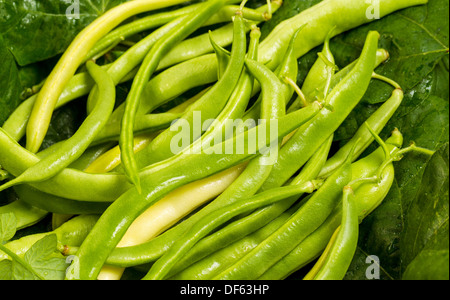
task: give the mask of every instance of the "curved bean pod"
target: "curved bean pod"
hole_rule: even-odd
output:
[[[314,280],[342,280],[344,277],[351,263],[357,246],[359,231],[358,213],[356,203],[356,198],[353,190],[350,186],[346,186],[343,191],[342,202],[342,220],[337,235],[336,240],[332,241],[332,244],[320,269],[314,277]]]
[[[272,67],[276,67],[281,59],[283,54],[286,50],[289,41],[297,29],[306,24],[305,28],[302,33],[295,46],[297,58],[302,56],[315,47],[323,43],[327,34],[333,29],[332,37],[351,29],[372,21],[372,19],[368,18],[366,13],[371,4],[364,1],[356,0],[333,0],[329,1],[323,1],[317,4],[295,16],[282,22],[272,30],[269,35],[261,44],[259,61],[267,64]],[[379,0],[380,17],[383,17],[395,11],[408,7],[427,3],[427,0]]]
[[[98,219],[98,215],[81,215],[73,218],[62,225],[55,230],[50,232],[40,233],[26,236],[16,240],[8,242],[4,246],[13,252],[17,255],[21,256],[26,253],[34,243],[41,239],[45,236],[53,234],[56,234],[59,245],[72,245],[76,246],[81,244]],[[8,259],[10,258],[0,251],[0,261],[4,259]]]
[[[106,72],[96,65],[90,60],[86,65],[91,75],[94,79],[99,87],[99,99],[95,108],[87,117],[72,137],[62,143],[57,151],[53,152],[40,161],[34,166],[27,169],[17,177],[0,187],[0,191],[6,188],[19,184],[27,182],[35,182],[47,180],[54,176],[65,168],[81,156],[91,143],[97,134],[102,130],[113,110],[115,102],[115,88],[112,79],[108,76]]]
[[[241,118],[250,100],[252,90],[254,83],[254,79],[248,71],[245,68],[240,75],[239,81],[229,99],[227,103],[202,136],[189,147],[189,151],[195,153],[202,150],[196,148],[206,149],[231,137],[230,129],[228,128],[230,123]],[[253,27],[250,34],[249,49],[247,55],[248,58],[256,58],[261,33],[258,27]],[[225,75],[230,58],[226,50],[222,48],[212,40],[212,43],[217,51],[219,66],[219,72]],[[220,79],[223,75],[219,74]]]
[[[212,279],[231,280],[241,280],[257,278],[284,256],[294,249],[298,243],[305,239],[308,235],[315,231],[328,217],[332,212],[337,203],[344,186],[348,184],[352,179],[350,159],[350,155],[345,164],[331,176],[324,183],[300,208],[287,222],[255,248],[234,264]]]
[[[34,225],[48,215],[48,211],[46,211],[28,204],[24,201],[20,200],[17,200],[11,203],[0,207],[0,215],[6,213],[13,213],[15,216],[17,221],[16,230],[18,230]]]
[[[365,125],[362,125],[349,142],[338,150],[327,162],[319,175],[321,177],[327,177],[341,164],[350,150],[356,145],[355,153],[356,153],[355,157],[360,156],[374,140],[373,136],[369,131]],[[379,134],[396,111],[401,104],[404,97],[403,91],[399,89],[395,89],[393,92],[391,97],[383,104],[368,118],[366,122],[375,133]]]
[[[238,82],[244,66],[244,59],[246,51],[246,40],[243,20],[241,15],[236,15],[234,22],[235,32],[232,52],[229,64],[226,72],[223,77],[184,113],[183,117],[170,127],[173,129],[182,128],[184,124],[189,124],[190,138],[190,144],[200,137],[203,121],[217,117],[226,104]],[[178,133],[168,128],[161,134],[145,149],[136,155],[138,167],[143,167],[170,157],[176,154],[171,148],[174,138]],[[194,116],[200,116],[199,120],[194,124]],[[198,122],[201,128],[191,128],[194,127],[199,127]],[[182,151],[182,148],[177,150]]]
[[[315,188],[313,183],[309,182],[303,185],[283,187],[269,192],[261,193],[250,198],[224,207],[210,214],[202,220],[196,223],[183,238],[175,242],[173,246],[158,260],[153,264],[151,269],[143,279],[147,280],[162,279],[164,278],[178,259],[182,256],[196,243],[215,228],[219,226],[233,217],[243,213],[248,212],[257,208],[263,206],[288,198],[296,194],[307,193],[312,193]]]
[[[376,56],[378,45],[379,33],[373,31],[368,33],[365,45],[357,64],[352,70],[333,90],[327,97],[327,104],[333,108],[330,110],[324,109],[310,121],[298,129],[292,138],[281,148],[278,161],[275,165],[271,174],[264,184],[261,189],[266,190],[272,187],[281,185],[292,176],[330,136],[340,125],[347,117],[364,95],[369,85],[375,64]]]
[[[339,205],[322,225],[314,232],[303,241],[297,245],[295,249],[285,256],[258,278],[262,280],[279,280],[284,279],[296,271],[304,267],[318,257],[324,249],[341,222],[341,210]],[[370,210],[371,211],[381,203],[389,191],[394,180],[394,173],[393,166],[391,165],[384,170],[382,180],[383,181],[374,183],[362,182],[359,186],[355,186],[355,192],[356,196],[360,223]],[[385,159],[384,150],[380,147],[372,153],[352,164],[352,179],[365,178],[373,176]],[[403,144],[403,137],[399,131],[394,131],[391,137],[385,141],[392,154]]]
[[[50,213],[67,214],[75,215],[96,214],[100,214],[104,212],[110,204],[109,202],[98,202],[78,201],[64,198],[45,193],[42,192],[28,185],[15,186],[14,189],[21,201],[25,202],[29,205]]]
[[[143,189],[142,194],[132,188],[115,201],[105,212],[78,251],[77,254],[80,259],[77,263],[80,270],[80,278],[96,278],[101,267],[130,225],[142,212],[175,188],[239,164],[255,156],[253,153],[235,154],[219,154],[214,153],[205,155],[179,155],[145,169],[149,173],[142,177]],[[299,116],[305,112],[299,111],[280,118],[278,127],[279,131],[277,139],[296,128]],[[256,137],[256,133],[261,130],[260,126],[243,133],[244,149],[248,149],[249,138]],[[259,150],[269,145],[275,137],[266,136],[266,140],[262,141],[257,139],[257,149]],[[234,137],[217,146],[222,149],[233,146],[240,137]],[[123,211],[127,211],[126,216]]]
[[[37,152],[46,134],[55,105],[66,84],[75,73],[88,52],[99,39],[123,21],[132,16],[146,11],[153,10],[181,3],[185,0],[147,0],[145,1],[137,1],[127,2],[115,7],[97,19],[79,33],[65,52],[47,79],[38,95],[27,126],[27,147],[32,152]]]
[[[195,222],[201,219],[208,214],[243,197],[252,195],[257,191],[259,184],[252,190],[253,182],[259,183],[261,176],[255,173],[255,176],[244,176],[239,178],[222,194],[216,199],[194,215],[180,224],[152,240],[146,243],[132,247],[116,248],[107,259],[107,263],[124,267],[138,265],[148,263],[156,260],[168,250],[175,240],[179,239],[192,225]],[[217,237],[213,235],[204,239],[197,244],[194,248],[197,254],[192,253],[199,259],[215,250],[241,238],[265,225],[285,211],[299,198],[297,196],[291,199],[287,199],[283,201],[258,210],[247,217],[241,219],[217,233]],[[311,163],[304,167],[299,174],[298,179],[293,181],[293,184],[300,184],[315,179],[326,160],[328,156],[328,150],[323,147],[322,151],[318,151],[311,159]],[[309,116],[313,116],[310,111],[314,111],[314,107],[318,110],[320,106],[313,104],[307,108],[297,111],[296,114],[305,114]],[[299,118],[304,120],[305,116],[299,116]]]

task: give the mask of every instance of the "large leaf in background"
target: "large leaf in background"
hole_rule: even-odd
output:
[[[19,72],[15,62],[14,58],[8,50],[0,34],[0,56],[1,60],[0,69],[0,86],[2,87],[0,91],[0,124],[3,124],[7,117],[19,103],[19,95],[21,90],[19,78]]]
[[[404,229],[401,234],[400,239],[400,245],[402,249],[401,256],[402,268],[406,269],[402,278],[409,279],[448,279],[449,273],[449,237],[448,233],[449,227],[449,144],[446,144],[434,155],[427,165],[424,174],[420,188],[415,198],[411,203],[404,221]]]
[[[9,49],[14,56],[18,64],[22,66],[41,61],[52,57],[63,52],[74,38],[78,32],[107,10],[127,0],[98,0],[80,1],[56,0],[22,0],[16,1],[4,0],[0,0],[0,31]],[[76,13],[76,10],[71,10],[71,5],[79,3],[79,14],[76,14],[77,18],[71,18],[70,15]]]

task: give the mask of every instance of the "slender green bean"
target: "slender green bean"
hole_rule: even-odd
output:
[[[173,280],[208,280],[219,273],[222,270],[227,267],[246,253],[257,246],[261,242],[278,228],[290,218],[297,208],[298,207],[293,207],[279,216],[275,219],[260,229],[225,247],[214,252],[198,261],[195,254],[198,254],[198,247],[204,239],[200,240],[172,269],[168,275],[168,279]]]
[[[373,135],[370,133],[365,124],[362,125],[348,143],[339,149],[327,162],[319,175],[321,177],[327,177],[340,165],[345,157],[352,148],[357,145],[355,157],[360,156],[374,140]],[[367,119],[367,123],[373,131],[379,134],[396,111],[402,102],[404,95],[403,91],[399,89],[395,89],[393,92],[391,97],[383,104]]]
[[[20,200],[41,210],[48,212],[62,214],[82,215],[83,214],[100,214],[104,212],[110,204],[109,202],[98,202],[78,201],[55,196],[51,194],[44,193],[28,185],[15,186],[14,189]]]
[[[51,153],[32,167],[27,169],[19,176],[0,187],[0,191],[4,189],[21,183],[30,182],[44,181],[54,176],[80,157],[107,122],[113,110],[115,101],[115,88],[112,79],[108,76],[106,72],[96,65],[90,60],[86,65],[91,75],[97,83],[99,87],[99,100],[94,110],[87,117],[79,128],[71,138],[62,143],[57,151]]]
[[[145,1],[137,1],[127,2],[115,7],[97,19],[79,33],[65,52],[47,79],[38,95],[27,126],[27,147],[32,152],[37,152],[46,134],[55,105],[65,86],[73,76],[88,52],[100,38],[129,17],[147,11],[170,6],[181,3],[185,0],[147,0]]]
[[[0,207],[0,214],[8,213],[12,212],[15,216],[17,221],[16,230],[19,230],[33,225],[40,221],[48,215],[48,211],[43,210],[32,206],[21,200],[17,200],[11,203]]]
[[[200,27],[209,17],[225,5],[224,0],[212,0],[205,3],[199,10],[184,17],[184,22],[170,31],[169,33],[157,42],[146,56],[133,82],[132,86],[125,103],[125,108],[119,141],[122,164],[128,179],[141,191],[139,173],[134,151],[134,129],[135,119],[139,105],[139,101],[145,84],[149,81],[164,55],[175,45],[187,37]]]
[[[160,279],[164,278],[178,259],[182,256],[196,243],[215,228],[234,217],[240,214],[251,211],[255,209],[287,198],[297,194],[306,193],[312,193],[315,188],[314,183],[310,182],[299,186],[289,186],[280,188],[253,196],[249,199],[243,200],[222,208],[210,214],[200,221],[195,224],[183,238],[175,242],[173,246],[158,260],[153,264],[151,269],[143,279],[149,280]]]

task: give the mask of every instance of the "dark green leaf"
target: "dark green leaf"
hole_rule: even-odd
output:
[[[449,280],[449,249],[437,251],[435,250],[430,250],[422,251],[413,261],[408,267],[403,276],[402,280]]]
[[[0,30],[10,50],[15,57],[17,62],[22,66],[32,63],[45,60],[63,52],[78,33],[96,18],[112,7],[126,1],[124,0],[108,0],[74,1],[56,0],[52,1],[34,0],[22,0],[16,1],[4,0],[0,0]]]

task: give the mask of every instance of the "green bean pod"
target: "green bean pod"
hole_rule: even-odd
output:
[[[285,255],[291,251],[303,240],[310,234],[316,230],[326,220],[333,210],[337,203],[342,191],[343,187],[349,183],[352,179],[350,159],[351,155],[344,165],[325,181],[325,182],[300,208],[287,222],[255,248],[234,264],[213,278],[213,279],[230,280],[241,280],[257,278]]]
[[[100,38],[109,32],[123,21],[130,17],[140,13],[181,3],[183,0],[149,0],[147,1],[127,2],[113,8],[98,18],[79,33],[66,50],[44,84],[37,98],[30,117],[27,127],[27,148],[32,152],[37,152],[46,134],[55,105],[61,93],[82,62],[88,52]]]
[[[328,33],[334,29],[330,38],[351,29],[374,20],[367,16],[367,11],[373,3],[357,0],[330,0],[328,1],[323,1],[312,7],[289,19],[285,20],[275,27],[261,45],[259,61],[266,63],[270,66],[277,66],[282,57],[287,47],[289,41],[297,29],[306,24],[305,28],[302,33],[295,46],[297,58],[302,56],[315,47],[323,43]],[[378,2],[381,18],[395,11],[408,7],[427,3],[427,0],[381,0]]]
[[[227,67],[230,60],[230,52],[225,49],[216,43],[210,31],[210,42],[213,48],[217,58],[218,66],[218,72],[217,76],[219,80],[222,77],[225,72]]]
[[[374,141],[374,137],[367,128],[366,124],[363,124],[357,131],[348,143],[339,149],[327,162],[319,175],[321,177],[328,177],[343,161],[351,149],[356,145],[355,152],[355,157],[357,157],[366,150],[368,146]],[[395,89],[392,94],[392,96],[375,111],[366,121],[369,126],[375,133],[379,134],[400,106],[404,97],[403,91],[399,89]]]
[[[164,279],[164,278],[176,262],[179,259],[196,243],[207,234],[225,222],[238,215],[255,209],[287,198],[296,194],[307,193],[312,193],[315,188],[314,184],[309,182],[303,185],[283,187],[269,192],[261,193],[250,198],[224,207],[210,214],[203,219],[196,223],[191,228],[182,239],[176,241],[168,251],[158,260],[153,264],[150,270],[143,279],[147,280]]]
[[[285,54],[282,62],[275,72],[282,84],[284,91],[285,95],[284,97],[286,102],[285,105],[286,106],[292,96],[294,90],[290,85],[286,83],[286,78],[296,82],[298,73],[298,63],[297,58],[293,55],[294,47],[293,49],[294,43],[301,29],[300,28],[296,34],[293,37],[287,50]],[[260,96],[250,108],[248,109],[243,117],[243,125],[235,131],[240,132],[244,131],[244,126],[248,122],[252,120],[257,122],[258,118],[262,116],[262,112],[261,103],[262,98],[260,94]],[[286,108],[285,111],[286,114]]]
[[[78,263],[81,279],[96,278],[101,267],[130,225],[141,213],[172,190],[190,182],[203,178],[244,162],[257,155],[253,153],[218,154],[218,150],[212,153],[204,154],[183,154],[153,165],[143,170],[147,175],[142,177],[142,193],[132,188],[120,196],[102,215],[100,219],[76,254],[80,259]],[[295,129],[298,124],[298,120],[303,111],[298,111],[280,118],[277,137],[271,137],[266,135],[265,140],[258,139],[258,130],[262,130],[260,125],[242,134],[242,137],[238,136],[225,141],[217,146],[224,153],[224,149],[229,149],[239,140],[243,141],[244,149],[248,149],[248,145],[256,138],[258,151]]]
[[[334,66],[335,62],[334,56],[330,48],[330,37],[333,30],[331,30],[325,40],[324,46],[322,50],[319,54],[319,57],[311,68],[302,86],[302,90],[308,102],[317,101],[315,100],[324,101],[328,93],[328,88],[318,89],[318,87],[325,83],[325,86],[329,86],[329,82],[334,74],[336,70]]]
[[[262,96],[261,115],[262,121],[269,125],[266,130],[266,134],[270,134],[271,126],[273,126],[272,122],[285,114],[285,97],[286,93],[283,89],[283,85],[275,74],[269,69],[255,61],[250,59],[246,59],[245,65],[249,71],[260,83],[262,87]],[[253,194],[262,184],[270,173],[274,162],[277,156],[279,147],[279,141],[269,147],[267,153],[260,156],[250,161],[246,168],[233,186],[240,186],[238,197],[247,194],[244,193],[245,187],[251,187],[249,195]],[[226,193],[231,193],[232,188]]]
[[[348,74],[355,66],[357,64],[358,60],[356,60],[351,63],[343,68],[335,74],[332,77],[329,86],[328,93],[330,93],[339,82],[345,78]],[[388,60],[390,56],[389,52],[384,49],[378,49],[377,52],[376,58],[375,69]],[[325,87],[326,83],[321,83],[318,87],[319,90],[323,90],[327,87]]]
[[[202,125],[205,120],[216,118],[225,106],[238,82],[244,66],[244,61],[246,50],[246,40],[243,20],[241,15],[236,15],[234,22],[234,26],[235,32],[234,37],[235,39],[229,64],[226,72],[220,80],[210,89],[195,103],[188,109],[178,121],[153,140],[151,144],[136,155],[136,159],[139,167],[141,168],[151,164],[168,158],[176,154],[172,149],[174,138],[179,134],[172,129],[183,128],[184,124],[189,124],[190,135],[189,136],[190,144],[199,138],[201,134]],[[183,151],[183,145],[178,150]],[[196,116],[199,120],[194,123]]]
[[[318,81],[312,80],[313,74],[308,73],[307,77],[311,77],[310,82],[312,83],[311,87],[307,87],[306,85],[302,86],[302,90],[304,93],[306,98],[313,98],[318,93],[323,95],[328,84],[328,93],[330,93],[334,88],[353,68],[356,64],[358,60],[356,60],[332,75],[329,81],[324,81],[316,80]],[[377,49],[377,55],[375,69],[379,66],[389,58],[389,53],[384,49]],[[298,97],[289,107],[288,112],[295,110],[301,107],[301,102]],[[308,96],[307,89],[313,89],[313,95]],[[323,75],[321,76],[314,76],[315,79],[323,79]],[[323,70],[318,72],[322,74],[327,71]]]
[[[195,147],[201,147],[202,149],[206,149],[212,145],[217,144],[230,137],[229,129],[230,123],[240,119],[244,113],[247,106],[250,100],[252,90],[254,83],[254,78],[245,68],[241,73],[239,81],[229,99],[227,103],[217,117],[198,140],[193,143],[189,150],[194,153],[201,150]],[[261,33],[259,28],[253,27],[250,34],[249,49],[247,55],[250,58],[256,58]],[[225,75],[230,58],[226,50],[222,48],[212,40],[217,52],[219,65],[219,72]],[[220,79],[223,75],[219,74]]]
[[[284,279],[298,270],[304,267],[318,257],[322,252],[340,224],[342,216],[342,211],[339,205],[322,225],[302,242],[297,245],[295,249],[285,256],[258,278],[262,280],[279,280]],[[365,217],[379,205],[386,196],[390,189],[394,180],[394,170],[391,164],[384,170],[381,182],[372,183],[368,182],[361,182],[359,186],[355,186],[355,193],[359,222],[362,222]],[[371,177],[375,174],[385,159],[385,153],[381,147],[367,156],[357,161],[352,164],[352,179],[365,178]],[[400,132],[396,130],[386,142],[391,154],[401,147],[403,141],[403,137]]]
[[[333,90],[327,97],[327,104],[332,108],[323,110],[309,122],[303,125],[285,145],[280,149],[279,158],[275,165],[271,174],[264,184],[261,189],[266,190],[274,186],[278,186],[284,184],[311,156],[342,123],[365,94],[370,82],[375,64],[378,45],[379,33],[373,31],[368,33],[365,44],[357,64],[352,70]]]
[[[324,264],[320,266],[320,269],[314,277],[314,280],[342,280],[344,277],[352,261],[354,254],[356,251],[359,233],[358,213],[356,203],[356,198],[353,190],[350,186],[346,186],[343,191],[342,202],[342,220],[337,235],[336,240],[333,241],[329,252],[324,260]]]
[[[254,248],[283,224],[287,221],[298,208],[295,205],[294,207],[285,212],[266,225],[254,232],[236,241],[229,245],[214,252],[198,261],[194,260],[194,264],[191,264],[191,254],[203,240],[199,241],[172,269],[168,276],[170,280],[208,280],[219,273],[223,270],[231,265],[235,261],[239,259],[249,251]]]
[[[54,176],[81,156],[91,143],[95,137],[105,125],[114,108],[115,100],[115,90],[113,82],[106,72],[96,65],[90,60],[86,65],[90,73],[98,85],[100,90],[98,103],[93,111],[87,117],[73,136],[60,145],[59,149],[38,162],[36,165],[27,169],[19,176],[0,187],[0,190],[22,183],[31,182],[44,181]]]

